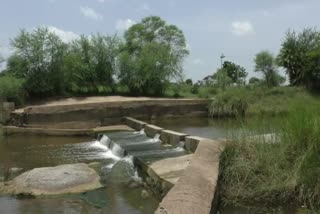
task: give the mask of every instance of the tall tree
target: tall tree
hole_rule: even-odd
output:
[[[245,78],[246,78],[248,74],[243,66],[242,68],[241,66],[229,61],[225,61],[223,64],[223,68],[226,72],[228,77],[231,79],[232,83],[243,84],[245,83]]]
[[[188,53],[186,46],[185,38],[182,31],[173,25],[169,25],[159,17],[153,16],[142,19],[144,20],[130,27],[125,33],[125,40],[120,58],[120,80],[130,88],[131,92],[138,94],[142,94],[159,95],[163,93],[166,86],[170,79],[181,75],[182,71],[182,63],[184,58]]]
[[[274,57],[270,52],[266,51],[262,51],[257,54],[256,55],[254,60],[255,64],[255,72],[261,72],[263,75],[266,83],[268,87],[278,86],[279,84],[279,75],[277,70],[276,61]]]
[[[82,88],[84,93],[88,92],[89,89],[95,93],[100,86],[107,86],[112,87],[114,82],[113,77],[116,73],[116,63],[118,52],[120,40],[116,35],[112,36],[104,36],[100,34],[96,34],[91,36],[91,38],[83,35],[78,39],[72,42],[65,58],[65,70],[67,78],[70,84],[69,90],[75,92],[79,92]]]
[[[315,59],[317,58],[315,53],[319,50],[320,46],[320,33],[315,29],[311,28],[307,28],[300,33],[293,31],[288,31],[282,44],[280,52],[277,58],[278,64],[286,69],[286,72],[289,76],[289,80],[291,85],[305,85],[312,88],[312,85],[316,85],[314,82],[318,75],[315,70],[312,66]]]
[[[8,71],[10,71],[19,77],[23,77],[26,79],[25,86],[26,90],[31,94],[35,96],[43,96],[54,95],[62,93],[64,86],[62,71],[63,60],[65,49],[65,45],[59,37],[51,32],[45,27],[40,27],[32,32],[28,32],[23,29],[18,36],[10,42],[15,51],[14,56],[11,57],[8,62]]]

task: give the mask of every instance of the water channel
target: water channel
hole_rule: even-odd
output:
[[[146,214],[153,213],[159,204],[159,199],[151,194],[148,198],[143,198],[141,194],[143,187],[130,187],[129,183],[133,180],[139,179],[132,162],[132,156],[137,157],[149,162],[163,158],[184,155],[185,151],[179,147],[162,147],[157,135],[154,139],[149,138],[142,132],[115,132],[99,136],[97,140],[88,138],[66,137],[21,136],[0,137],[0,179],[5,177],[6,171],[10,168],[21,168],[25,171],[34,168],[81,162],[86,163],[99,163],[97,169],[102,178],[102,182],[105,186],[104,188],[82,194],[26,199],[8,196],[0,196],[0,213],[25,214],[60,213],[85,213]],[[231,120],[191,119],[186,119],[159,121],[152,122],[164,128],[212,139],[225,138],[236,132],[243,131],[243,122]],[[261,119],[245,121],[246,127],[254,134],[270,133],[274,132],[281,121],[276,118]],[[225,207],[220,210],[220,214],[274,213],[295,213],[282,208],[279,212],[274,212],[274,208],[263,208],[264,212],[251,212],[257,208],[243,208]]]

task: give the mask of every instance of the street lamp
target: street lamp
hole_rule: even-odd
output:
[[[222,53],[220,57],[221,61],[221,69],[223,66],[223,60],[226,56]]]

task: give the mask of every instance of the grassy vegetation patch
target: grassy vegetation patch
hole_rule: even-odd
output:
[[[249,142],[247,136],[251,134],[246,132],[233,137],[233,141],[228,145],[222,156],[222,190],[221,188],[222,199],[225,204],[239,205],[260,203],[276,205],[280,204],[307,205],[312,208],[318,208],[320,203],[320,121],[319,101],[307,97],[287,106],[288,115],[283,121],[277,134],[279,138],[280,143],[268,143],[258,139]],[[286,91],[283,93],[290,93],[290,91]]]

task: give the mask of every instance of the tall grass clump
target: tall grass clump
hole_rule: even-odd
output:
[[[242,118],[245,116],[248,106],[248,94],[247,94],[245,89],[241,88],[233,88],[235,89],[230,89],[226,91],[219,94],[214,98],[209,107],[209,115],[212,117],[222,117],[224,116],[229,117],[233,117],[233,116]]]
[[[248,133],[243,133],[234,137],[232,141],[228,144],[222,156],[222,166],[221,175],[222,187],[221,191],[222,199],[225,204],[242,205],[254,204],[259,203],[277,205],[283,204],[296,206],[305,205],[317,210],[320,206],[320,119],[319,102],[308,98],[295,103],[288,107],[288,114],[276,135],[278,139],[276,143],[265,142],[265,140],[256,138],[249,140]]]

